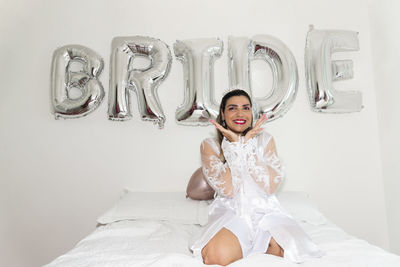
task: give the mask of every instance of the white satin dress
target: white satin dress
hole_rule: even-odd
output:
[[[276,153],[275,144],[271,135],[266,132],[262,132],[255,137],[245,142],[241,136],[238,142],[230,142],[224,138],[221,146],[226,162],[222,161],[220,157],[220,147],[217,140],[212,138],[205,139],[202,143],[201,150],[203,172],[208,182],[214,189],[216,193],[215,198],[210,207],[208,223],[191,242],[190,247],[195,257],[202,259],[201,250],[218,231],[224,227],[234,233],[238,239],[242,249],[243,257],[256,253],[266,253],[271,237],[284,249],[284,257],[294,262],[299,263],[311,257],[319,257],[323,254],[291,216],[282,208],[274,193],[284,176],[284,167]]]

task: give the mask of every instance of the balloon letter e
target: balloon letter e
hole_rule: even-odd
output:
[[[338,91],[333,88],[332,83],[334,81],[349,79],[353,78],[353,64],[352,60],[331,60],[331,55],[336,52],[355,51],[359,50],[358,33],[353,31],[333,30],[316,30],[311,26],[307,36],[305,52],[305,65],[307,88],[311,107],[313,111],[329,113],[344,113],[360,111],[362,108],[362,96],[360,91]]]

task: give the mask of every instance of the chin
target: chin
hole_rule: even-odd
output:
[[[251,126],[246,125],[248,126],[234,127],[233,127],[229,129],[237,134],[242,134]]]

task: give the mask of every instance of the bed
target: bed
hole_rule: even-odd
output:
[[[49,263],[46,267],[65,266],[100,266],[109,267],[132,266],[183,266],[205,266],[200,259],[194,258],[189,250],[188,245],[191,239],[207,222],[208,207],[211,201],[197,201],[186,198],[184,192],[133,192],[126,189],[119,200],[97,220],[98,226],[92,233],[78,243],[72,250]],[[284,207],[319,246],[326,253],[322,258],[312,259],[301,264],[305,267],[318,266],[328,267],[349,266],[355,267],[382,266],[400,266],[400,256],[390,253],[363,240],[354,237],[348,234],[326,218],[304,192],[279,192],[278,197]],[[229,266],[299,266],[280,257],[264,254],[250,256],[230,264]]]

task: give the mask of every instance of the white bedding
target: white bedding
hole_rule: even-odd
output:
[[[172,266],[206,266],[199,260],[194,258],[188,248],[188,241],[202,227],[197,224],[184,224],[179,222],[142,219],[126,220],[113,222],[99,227],[91,234],[81,241],[68,253],[59,257],[46,267],[63,266],[101,266],[108,267],[137,266],[165,267]],[[374,266],[400,266],[400,257],[385,251],[362,240],[352,237],[336,226],[320,216],[317,221],[309,216],[304,218],[304,213],[310,207],[299,207],[299,202],[290,195],[282,199],[288,210],[292,209],[292,213],[302,227],[326,254],[323,258],[312,259],[300,265],[306,267],[317,266],[321,267],[340,266],[363,267]],[[228,266],[300,266],[285,259],[265,254],[251,255]]]

